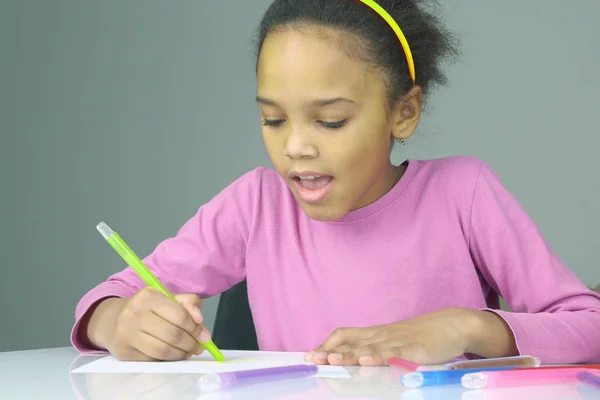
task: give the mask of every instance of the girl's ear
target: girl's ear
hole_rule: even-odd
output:
[[[396,102],[392,110],[392,136],[397,140],[403,142],[414,133],[420,119],[422,103],[422,89],[418,86],[414,86],[406,95]]]

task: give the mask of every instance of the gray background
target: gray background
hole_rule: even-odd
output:
[[[252,54],[252,34],[269,0],[169,1],[1,0],[0,7],[0,146],[1,208],[0,351],[68,345],[74,307],[84,292],[124,266],[96,232],[95,225],[105,219],[143,257],[160,241],[172,235],[205,202],[240,175],[258,165],[270,165],[260,137]],[[600,179],[596,168],[600,138],[597,126],[600,59],[598,49],[600,2],[594,0],[511,0],[443,0],[447,25],[462,37],[463,60],[448,69],[451,85],[435,94],[418,136],[394,153],[394,160],[471,154],[487,161],[537,222],[556,251],[589,286],[600,281],[600,212]],[[211,327],[216,303],[214,298],[206,301],[205,314]]]

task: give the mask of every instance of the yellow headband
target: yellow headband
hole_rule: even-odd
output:
[[[368,6],[376,12],[389,24],[396,34],[402,45],[407,61],[410,75],[414,84],[416,82],[415,71],[414,63],[411,51],[407,41],[402,31],[391,15],[386,11],[378,4],[372,0],[359,0]]]

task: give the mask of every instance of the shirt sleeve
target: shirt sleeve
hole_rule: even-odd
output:
[[[486,164],[482,163],[472,202],[469,242],[470,250],[475,262],[484,278],[494,291],[505,299],[512,312],[488,309],[503,318],[513,332],[520,354],[538,356],[543,363],[600,363],[600,296],[585,286],[551,249],[538,228],[524,210],[502,184],[497,176]]]
[[[193,293],[202,298],[210,297],[224,291],[245,279],[245,255],[253,224],[254,209],[257,205],[257,193],[260,189],[262,168],[259,168],[244,175],[226,188],[209,202],[200,207],[196,214],[183,225],[174,237],[166,239],[158,245],[152,253],[143,259],[144,263],[170,292],[174,294]],[[105,353],[93,348],[87,339],[87,335],[83,330],[94,308],[101,300],[111,297],[129,298],[145,286],[143,282],[131,268],[127,268],[114,274],[85,294],[76,306],[75,315],[75,323],[71,332],[71,342],[76,349],[84,353]]]

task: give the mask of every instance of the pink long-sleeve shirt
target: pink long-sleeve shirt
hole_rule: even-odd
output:
[[[172,237],[161,243],[143,260],[172,293],[195,293],[203,298],[215,295],[246,279],[259,346],[262,350],[307,351],[321,344],[335,328],[393,323],[447,307],[493,310],[507,322],[514,334],[520,353],[539,356],[544,363],[600,362],[600,296],[591,291],[569,270],[552,250],[532,220],[485,163],[472,157],[451,157],[433,160],[409,160],[405,174],[392,190],[372,204],[349,213],[335,223],[311,220],[302,210],[277,171],[260,167],[242,176],[206,204]],[[80,327],[87,311],[99,300],[110,296],[129,297],[144,286],[131,268],[125,268],[91,290],[78,303],[71,338],[73,345],[82,352],[90,352]],[[506,300],[513,312],[499,311],[499,294]]]

